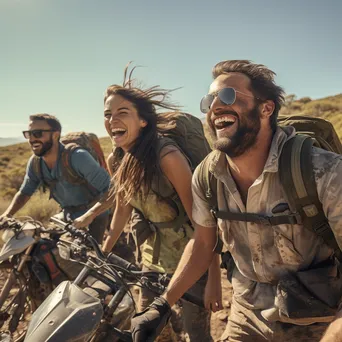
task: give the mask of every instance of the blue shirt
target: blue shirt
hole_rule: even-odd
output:
[[[79,185],[70,183],[63,179],[61,154],[65,146],[59,143],[59,153],[57,161],[54,167],[50,170],[43,159],[41,159],[41,170],[44,180],[48,183],[52,181],[56,183],[51,190],[51,195],[60,205],[63,208],[78,206],[87,204],[103,194],[109,189],[110,177],[106,170],[99,165],[97,161],[93,158],[89,152],[84,149],[78,149],[72,152],[70,160],[72,168],[80,177],[84,178],[91,187],[86,184]],[[26,173],[20,192],[25,195],[30,196],[35,192],[42,183],[42,178],[33,171],[32,161],[34,156],[32,156],[27,165]],[[77,217],[84,213],[84,209],[83,211],[71,216]]]

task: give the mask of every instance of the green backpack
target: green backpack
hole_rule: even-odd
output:
[[[150,222],[144,218],[143,214],[136,210],[132,216],[131,223],[131,232],[137,248],[137,258],[140,259],[140,247],[153,233],[154,235],[153,259],[152,263],[157,264],[159,259],[160,249],[160,239],[159,230],[165,228],[173,228],[176,232],[189,220],[179,197],[172,185],[168,182],[163,181],[163,177],[158,177],[152,184],[152,190],[161,198],[169,204],[178,214],[172,222]],[[181,113],[176,119],[176,127],[160,135],[159,144],[157,148],[157,154],[159,155],[161,150],[165,147],[171,145],[175,146],[180,149],[183,154],[187,158],[192,171],[194,171],[199,164],[211,151],[209,144],[205,137],[204,132],[203,125],[200,119],[188,113]]]
[[[296,136],[286,142],[282,151],[279,162],[279,174],[281,183],[289,204],[292,214],[288,215],[272,216],[266,216],[261,214],[249,213],[235,213],[218,210],[217,198],[216,194],[217,190],[217,180],[209,170],[209,166],[212,154],[207,157],[200,166],[199,181],[201,186],[210,205],[212,213],[216,219],[262,223],[270,225],[287,224],[297,224],[301,223],[307,229],[314,231],[317,235],[323,239],[325,243],[334,249],[337,256],[341,253],[333,233],[323,211],[322,205],[318,198],[317,190],[313,170],[311,154],[313,146],[337,153],[342,155],[342,146],[333,126],[329,121],[319,118],[304,116],[279,116],[278,121],[280,126],[293,126],[296,130]],[[215,249],[216,253],[220,253],[223,245],[217,231],[217,243]]]

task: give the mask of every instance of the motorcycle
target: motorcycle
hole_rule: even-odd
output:
[[[124,329],[129,329],[131,319],[135,312],[135,302],[130,290],[130,286],[135,285],[146,287],[158,295],[163,293],[169,280],[166,275],[155,272],[142,272],[134,265],[112,253],[105,257],[98,244],[87,232],[76,229],[70,224],[58,223],[74,237],[73,242],[61,240],[57,243],[61,257],[83,264],[84,268],[73,282],[65,281],[58,286],[34,313],[26,335],[25,342],[108,342],[132,342],[131,332]],[[203,306],[203,300],[187,293],[182,298],[195,304]]]
[[[60,237],[65,231],[59,229],[46,229],[40,222],[27,218],[21,220],[10,218],[1,224],[0,229],[2,234],[1,238],[4,243],[0,252],[0,282],[2,286],[0,293],[0,331],[1,341],[5,341],[8,334],[13,342],[20,342],[24,340],[28,323],[31,319],[31,315],[52,291],[55,287],[63,281],[69,279],[74,279],[77,271],[72,269],[71,264],[66,264],[64,260],[60,258],[58,254],[57,243]]]

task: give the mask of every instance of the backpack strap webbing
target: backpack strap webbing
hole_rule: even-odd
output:
[[[159,229],[168,228],[173,228],[175,232],[178,232],[184,223],[190,220],[187,215],[183,205],[176,191],[171,184],[164,182],[163,186],[168,188],[160,190],[166,190],[171,195],[167,196],[160,191],[152,185],[152,191],[158,196],[164,200],[177,214],[172,221],[162,222],[150,222]],[[184,154],[180,149],[178,145],[173,139],[163,137],[159,139],[159,140],[156,152],[159,157],[163,148],[167,146],[174,146],[187,158]],[[162,174],[162,170],[159,170],[159,173]]]
[[[200,167],[199,177],[201,186],[205,194],[205,196],[211,208],[211,212],[215,219],[219,219],[233,221],[251,222],[261,224],[272,226],[272,225],[289,224],[296,224],[301,223],[301,219],[300,215],[296,213],[284,215],[270,216],[253,213],[237,213],[226,210],[227,211],[218,210],[217,195],[217,179],[210,170],[210,159],[213,157],[207,157],[202,163]],[[218,233],[217,231],[217,243],[214,250],[219,254],[222,249],[223,245]]]
[[[152,264],[158,264],[161,247],[161,235],[160,230],[167,228],[172,228],[177,234],[184,224],[190,221],[178,194],[170,182],[165,180],[161,167],[157,170],[159,174],[155,177],[152,183],[151,189],[157,196],[168,204],[168,206],[174,210],[176,214],[174,219],[170,221],[160,222],[152,222],[144,217],[143,213],[139,212],[142,219],[140,220],[143,227],[145,227],[146,232],[147,233],[135,238],[137,249],[154,233],[153,244],[153,249]],[[170,138],[161,136],[156,147],[156,153],[159,157],[163,148],[167,146],[174,146],[188,159],[174,140]]]
[[[228,211],[217,211],[214,213],[217,218],[225,220],[234,221],[250,222],[273,226],[271,225],[290,224],[296,224],[300,223],[300,216],[295,214],[286,215],[270,216],[263,215],[252,213],[236,213]]]
[[[41,182],[41,186],[44,194],[46,192],[47,188],[48,188],[50,192],[49,199],[52,197],[51,191],[56,184],[56,181],[46,181],[43,174],[41,162],[42,162],[42,157],[41,157],[34,155],[32,161],[32,169],[34,173],[39,179]]]
[[[216,213],[218,212],[217,189],[218,182],[216,177],[214,175],[210,170],[210,165],[212,160],[217,152],[211,152],[201,163],[199,166],[198,179],[200,186],[211,209],[210,210],[217,223],[217,218]],[[218,224],[217,226],[216,237],[216,243],[214,249],[214,253],[221,254],[223,247],[223,243],[220,237]]]
[[[93,186],[84,178],[76,172],[72,166],[72,155],[76,150],[81,149],[85,149],[76,143],[70,143],[65,145],[64,144],[64,149],[61,154],[62,172],[64,180],[71,184],[76,185],[80,185],[85,186],[88,190],[90,194],[89,200],[93,200],[93,196],[97,196],[94,198],[99,198],[97,193],[97,189]]]
[[[89,183],[83,178],[73,169],[71,160],[72,156],[72,153],[81,147],[74,143],[70,143],[66,145],[65,145],[63,150],[61,154],[61,158],[63,178],[68,182],[72,184],[80,184],[78,185]]]
[[[42,182],[44,186],[44,181],[41,166],[41,157],[34,155],[32,159],[32,169],[35,175],[42,181]]]
[[[339,247],[337,243],[328,221],[324,213],[322,205],[318,197],[317,188],[313,169],[312,156],[313,139],[308,136],[302,135],[297,135],[286,142],[282,151],[279,162],[279,177],[289,204],[291,211],[299,214],[302,220],[302,223],[305,228],[315,232],[330,247],[339,252]]]

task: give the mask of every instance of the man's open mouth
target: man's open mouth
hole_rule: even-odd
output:
[[[237,119],[235,117],[229,116],[223,116],[218,118],[217,117],[214,121],[214,124],[216,129],[222,129],[231,126],[235,123]]]
[[[40,148],[42,145],[42,143],[31,143],[31,147],[34,149]]]
[[[115,128],[113,129],[112,130],[112,136],[115,137],[120,137],[122,136],[126,133],[126,129],[120,128]]]

